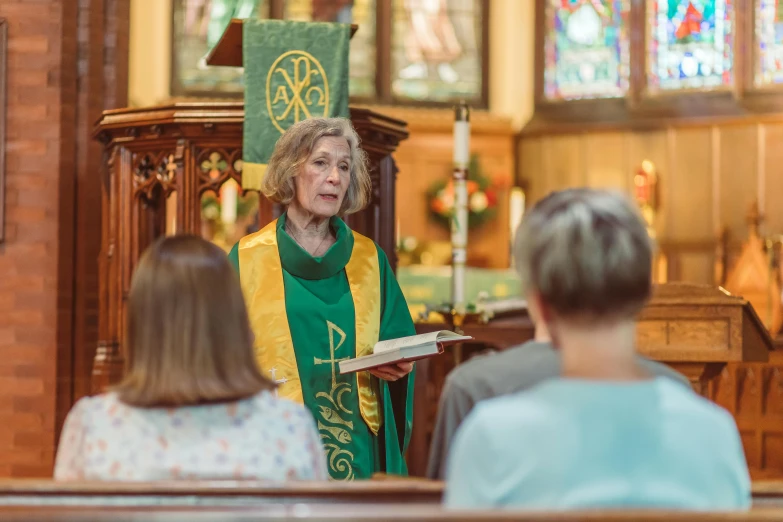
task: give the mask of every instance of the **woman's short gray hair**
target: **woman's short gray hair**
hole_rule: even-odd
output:
[[[607,319],[632,317],[639,313],[650,295],[651,289],[652,251],[650,239],[644,223],[634,204],[623,194],[604,190],[580,188],[554,192],[538,202],[522,222],[516,234],[514,253],[524,292],[536,291],[556,315],[564,318]]]
[[[313,118],[300,121],[290,127],[278,140],[268,164],[267,170],[262,182],[261,191],[268,199],[287,206],[295,197],[294,177],[300,173],[300,169],[312,152],[318,140],[323,137],[343,137],[347,140],[350,150],[350,182],[339,215],[352,214],[362,209],[370,202],[371,188],[371,181],[368,170],[367,154],[360,148],[360,139],[349,120],[344,118]]]

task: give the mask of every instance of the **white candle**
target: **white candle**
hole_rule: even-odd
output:
[[[512,187],[509,198],[509,206],[510,212],[509,221],[511,258],[511,267],[514,264],[513,249],[516,233],[524,214],[525,206],[525,193],[521,187]]]
[[[468,198],[466,181],[468,177],[468,168],[470,149],[470,134],[469,109],[463,101],[455,110],[453,168],[454,207],[451,230],[452,250],[452,307],[459,312],[464,312],[465,306],[465,268],[467,257],[468,225]]]
[[[237,197],[238,193],[237,188],[237,184],[231,180],[230,180],[222,186],[220,193],[221,213],[221,219],[224,224],[231,225],[236,223],[237,215]]]
[[[470,124],[468,120],[462,121],[456,120],[454,126],[454,152],[453,157],[454,165],[466,168],[468,166],[469,158]]]

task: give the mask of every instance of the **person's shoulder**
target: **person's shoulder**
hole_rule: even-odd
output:
[[[85,422],[93,418],[113,415],[118,409],[127,407],[119,400],[118,396],[114,391],[102,394],[82,397],[74,404],[69,413],[69,416],[78,418]]]
[[[653,375],[657,377],[664,377],[674,382],[688,390],[693,390],[688,380],[684,375],[665,364],[657,361],[652,360],[642,356],[639,356],[639,360],[642,366]]]
[[[551,429],[556,429],[559,422],[557,418],[556,411],[546,399],[539,394],[540,386],[528,390],[487,399],[478,403],[474,409],[468,416],[466,422],[492,427],[491,431],[500,435],[524,432],[532,436],[538,433],[545,433]]]
[[[673,381],[663,378],[658,378],[656,383],[663,416],[660,422],[666,421],[678,438],[689,436],[696,440],[700,448],[706,449],[713,459],[718,457],[734,463],[742,469],[745,465],[741,437],[735,420],[731,413],[719,405],[693,392],[689,392]]]
[[[454,438],[454,447],[451,458],[463,459],[480,455],[482,459],[496,462],[495,466],[501,469],[513,462],[517,465],[524,461],[528,463],[532,460],[546,458],[547,440],[562,427],[556,417],[545,404],[541,404],[528,392],[497,397],[478,402],[458,428]],[[541,448],[537,451],[530,453],[529,448]]]
[[[498,382],[508,381],[517,385],[513,391],[519,391],[536,384],[540,380],[556,376],[558,369],[558,356],[549,343],[530,341],[501,351],[493,351],[473,357],[468,361],[459,365],[447,376],[446,383],[455,388],[470,390],[483,390]],[[528,377],[534,377],[533,381]]]
[[[301,419],[310,420],[311,416],[306,407],[289,399],[277,397],[273,392],[265,390],[255,395],[252,399],[253,404],[257,412],[263,416],[276,417],[285,421],[296,422]]]
[[[726,409],[690,390],[686,389],[673,380],[662,377],[657,377],[656,384],[664,412],[681,415],[682,417],[690,419],[697,425],[713,424],[729,425],[736,431],[736,424],[733,417]]]
[[[239,239],[234,245],[231,250],[232,252],[236,251],[237,252],[241,249],[259,245],[259,242],[253,240],[268,232],[267,227],[262,227],[261,229],[254,232],[247,234]]]
[[[364,251],[368,255],[372,255],[378,258],[381,267],[388,266],[389,264],[388,257],[384,251],[376,241],[371,238],[360,233],[352,229],[341,220],[340,222],[352,237],[355,245],[361,245],[365,247]],[[353,252],[356,253],[356,248]]]

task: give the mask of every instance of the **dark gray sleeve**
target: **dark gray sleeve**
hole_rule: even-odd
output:
[[[452,379],[447,379],[442,392],[439,404],[436,422],[431,445],[427,473],[427,477],[434,480],[444,480],[447,460],[453,439],[459,426],[473,408],[474,401],[470,394]]]

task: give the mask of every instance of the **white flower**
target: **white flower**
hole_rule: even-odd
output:
[[[440,199],[443,205],[444,209],[449,210],[453,207],[455,202],[453,193],[450,193],[444,190],[440,195],[439,199]]]
[[[218,218],[220,214],[217,206],[213,205],[208,205],[203,211],[202,215],[208,220],[213,220]]]
[[[475,213],[479,213],[487,209],[488,205],[488,198],[484,192],[478,191],[473,194],[470,198],[469,205],[470,210]]]

